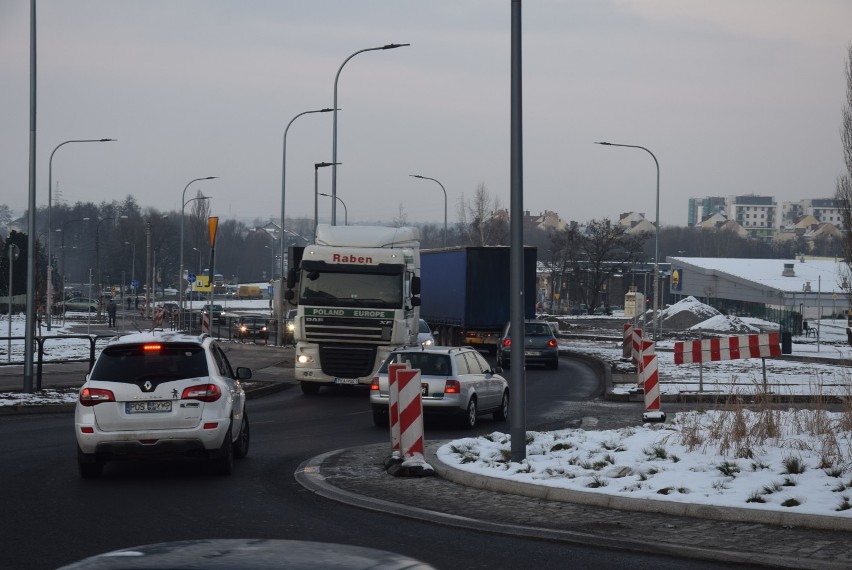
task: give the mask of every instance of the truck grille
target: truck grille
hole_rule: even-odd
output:
[[[347,342],[360,343],[373,343],[377,344],[388,343],[392,337],[394,321],[390,319],[373,319],[342,317],[314,316],[305,316],[304,323],[306,340],[313,343],[332,342],[343,343]]]
[[[376,355],[376,346],[330,345],[320,345],[319,350],[323,373],[330,376],[342,378],[359,378],[369,376],[373,371]]]

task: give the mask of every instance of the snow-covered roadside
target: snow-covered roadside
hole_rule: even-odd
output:
[[[511,462],[510,435],[497,432],[484,436],[460,439],[445,444],[438,451],[438,459],[461,470],[489,477],[586,492],[662,501],[835,516],[852,519],[852,437],[848,415],[809,411],[774,411],[769,422],[765,414],[741,410],[737,412],[714,411],[679,413],[667,423],[604,431],[568,430],[549,432],[527,432],[526,459],[519,463]],[[768,425],[773,425],[779,430],[775,433],[762,431]],[[813,433],[827,427],[828,433]]]

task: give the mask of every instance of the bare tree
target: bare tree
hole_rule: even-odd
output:
[[[574,224],[554,235],[553,248],[557,253],[557,271],[567,272],[569,267],[574,276],[573,298],[583,300],[590,314],[601,303],[602,297],[601,293],[605,290],[610,278],[616,273],[625,271],[627,267],[641,257],[644,244],[649,234],[634,235],[627,233],[627,228],[607,219],[591,220],[583,229]]]
[[[498,198],[490,196],[484,183],[479,183],[472,200],[466,201],[462,195],[458,209],[459,224],[460,228],[465,235],[469,244],[474,246],[491,245],[507,245],[509,232],[507,212],[503,209]]]
[[[398,212],[393,221],[393,227],[403,227],[408,225],[408,215],[405,210],[403,205],[400,201],[398,208]]]
[[[841,217],[845,233],[842,244],[844,255],[845,264],[843,280],[847,288],[846,292],[852,302],[852,272],[852,44],[848,49],[846,66],[844,70],[846,79],[846,97],[842,111],[842,118],[840,132],[844,160],[846,171],[837,177],[835,197],[840,204]]]

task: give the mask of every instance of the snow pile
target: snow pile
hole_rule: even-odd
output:
[[[710,318],[721,314],[718,310],[697,300],[693,296],[689,296],[670,306],[660,312],[663,328],[667,330],[685,330]]]
[[[749,334],[755,333],[759,333],[760,329],[745,322],[738,317],[719,314],[691,327],[687,330],[694,331],[719,332],[729,332]]]
[[[527,432],[527,458],[520,463],[510,461],[511,452],[510,435],[497,432],[479,437],[459,439],[443,445],[437,452],[441,461],[458,469],[486,476],[544,486],[639,499],[815,514],[852,518],[852,486],[849,451],[852,439],[843,414],[809,410],[765,412],[741,411],[678,412],[671,424],[647,424],[643,427],[603,431],[565,430],[550,432]],[[756,437],[761,427],[773,426],[772,436]],[[819,429],[802,429],[802,425],[829,428],[828,435],[818,435]],[[738,441],[735,426],[746,430]],[[773,421],[767,424],[766,413]]]

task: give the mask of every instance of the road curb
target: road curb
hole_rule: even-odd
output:
[[[362,509],[386,513],[431,523],[500,535],[518,536],[574,544],[687,558],[783,568],[819,568],[832,569],[846,568],[845,564],[828,561],[770,554],[763,552],[742,552],[717,548],[709,548],[660,540],[637,540],[611,534],[571,531],[484,520],[410,506],[360,494],[337,487],[329,483],[323,471],[323,466],[338,455],[348,452],[364,455],[373,444],[347,449],[338,449],[311,458],[303,462],[294,474],[296,481],[306,489],[322,497]],[[444,442],[427,442],[426,459],[435,469],[440,478],[450,468],[438,460],[434,451]],[[377,467],[373,477],[391,477]],[[472,485],[450,480],[456,484],[484,489],[481,485]],[[489,489],[493,492],[507,492],[497,489]],[[441,504],[437,499],[434,504]]]

